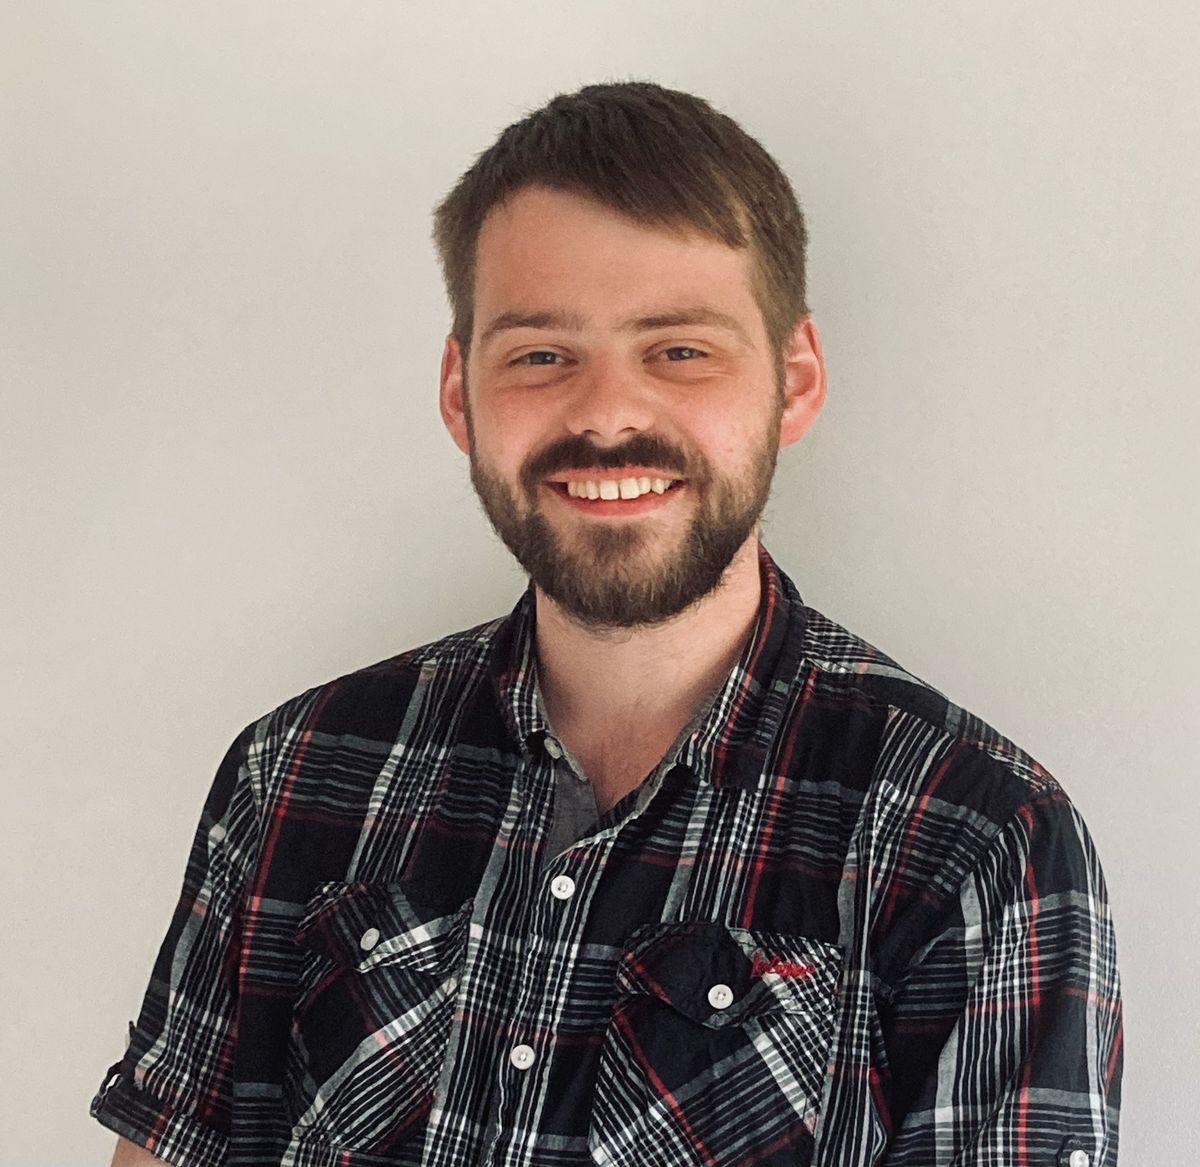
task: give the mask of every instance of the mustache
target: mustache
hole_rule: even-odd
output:
[[[534,489],[542,480],[559,471],[619,470],[628,466],[650,466],[673,472],[679,477],[687,477],[687,460],[683,452],[661,437],[651,434],[636,434],[620,446],[600,447],[581,435],[572,435],[555,441],[530,458],[521,473],[523,485],[528,489]]]

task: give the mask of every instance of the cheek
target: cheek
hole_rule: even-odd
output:
[[[747,459],[751,450],[759,444],[761,436],[747,425],[744,415],[739,417],[729,416],[717,424],[707,426],[701,431],[693,431],[693,439],[697,449],[704,453],[718,473],[724,468],[731,469]]]
[[[538,447],[542,428],[530,412],[510,404],[500,406],[495,403],[484,404],[477,402],[471,414],[477,451],[484,452],[493,465],[508,470],[515,469]]]

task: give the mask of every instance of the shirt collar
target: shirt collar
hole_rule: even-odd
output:
[[[678,745],[677,758],[702,782],[753,789],[761,783],[768,752],[785,715],[801,658],[805,626],[805,608],[796,587],[760,543],[758,549],[761,591],[757,621],[740,658],[710,702],[708,709]],[[550,730],[537,692],[534,641],[536,614],[534,589],[531,583],[508,617],[500,622],[492,647],[491,677],[505,722],[522,753],[531,754]]]

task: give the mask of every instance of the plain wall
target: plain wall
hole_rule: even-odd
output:
[[[447,316],[429,235],[430,208],[499,129],[556,92],[598,79],[649,78],[702,93],[759,137],[794,179],[811,228],[811,302],[825,342],[831,384],[825,415],[781,463],[764,540],[807,599],[1015,738],[1056,773],[1090,823],[1112,890],[1127,1007],[1124,1162],[1180,1165],[1195,1158],[1200,1039],[1192,997],[1197,961],[1198,478],[1197,273],[1200,269],[1200,20],[1192,3],[648,3],[168,3],[7,3],[3,19],[1,504],[4,798],[0,1163],[33,1165],[107,1163],[115,1138],[86,1115],[107,1066],[120,1057],[180,887],[189,842],[218,759],[240,727],[305,687],[510,609],[524,581],[487,528],[436,408],[436,373]]]

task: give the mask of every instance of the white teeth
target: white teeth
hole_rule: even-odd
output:
[[[572,480],[565,483],[568,496],[579,498],[613,500],[633,500],[651,491],[658,494],[663,494],[670,488],[674,480],[641,476],[636,478],[577,481]]]

